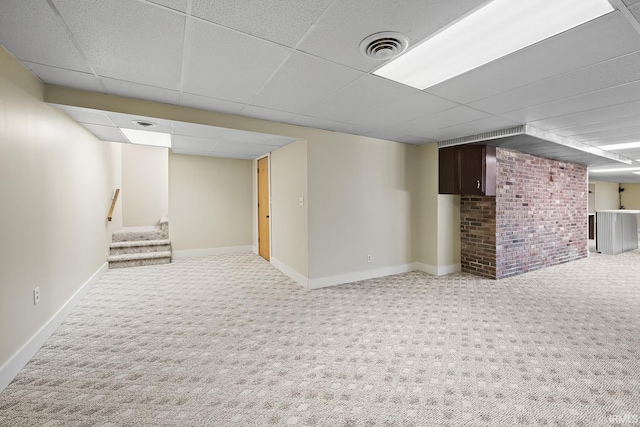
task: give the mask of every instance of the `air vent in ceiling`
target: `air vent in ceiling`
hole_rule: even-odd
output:
[[[360,47],[360,51],[367,57],[378,60],[387,60],[396,57],[406,50],[409,44],[408,38],[402,34],[395,32],[381,32],[370,35],[361,42]]]
[[[156,125],[153,123],[148,121],[142,120],[133,120],[132,123],[138,126],[145,128],[153,127]]]

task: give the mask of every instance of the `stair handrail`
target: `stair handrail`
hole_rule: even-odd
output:
[[[115,208],[115,206],[120,190],[121,189],[117,188],[112,199],[110,208],[107,219],[109,220],[107,221],[112,221],[113,212]]]

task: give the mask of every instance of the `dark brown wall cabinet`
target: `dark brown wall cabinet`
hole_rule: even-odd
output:
[[[463,145],[439,149],[439,194],[475,195],[496,196],[496,147],[480,145]]]

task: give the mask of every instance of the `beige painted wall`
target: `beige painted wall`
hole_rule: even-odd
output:
[[[414,238],[416,242],[416,260],[424,265],[430,270],[434,270],[456,266],[460,263],[460,197],[453,195],[438,195],[438,169],[439,165],[437,143],[423,145],[418,147],[418,167],[417,175],[418,187],[416,199],[418,223]]]
[[[589,184],[595,184],[595,207],[596,211],[607,210],[611,210],[620,209],[619,200],[618,183],[590,180]]]
[[[157,225],[161,217],[168,217],[168,149],[164,148],[121,143],[122,161],[121,171],[122,175],[122,204],[123,226],[127,227],[133,226]]]
[[[438,267],[438,162],[438,151],[437,144],[428,144],[418,147],[418,170],[416,176],[418,183],[418,191],[416,199],[418,223],[416,232],[414,238],[416,242],[416,260],[426,265]]]
[[[113,225],[106,220],[114,185],[118,182],[111,175],[118,162],[112,145],[101,142],[63,113],[43,103],[43,85],[0,46],[0,198],[0,240],[3,248],[0,260],[0,367],[4,364],[48,322],[55,314],[106,261],[105,251]],[[41,299],[39,305],[33,305],[33,289],[39,286]]]
[[[169,228],[173,251],[249,246],[252,244],[252,161],[246,160],[228,159],[209,157],[169,154]]]
[[[307,141],[298,141],[272,152],[270,156],[271,209],[272,257],[283,263],[301,275],[308,277],[308,205],[309,201],[307,187]],[[300,197],[303,197],[303,206],[299,206]]]
[[[461,263],[460,252],[460,196],[452,195],[438,195],[438,260],[437,265],[439,269],[446,268],[449,273],[453,266],[457,266]]]
[[[438,232],[437,149],[434,145],[420,147],[363,137],[171,105],[46,85],[46,100],[52,102],[195,123],[288,136],[307,141],[308,177],[309,279],[408,264],[417,260],[433,266],[460,258],[454,242],[447,247],[452,252],[438,261],[438,234],[456,236],[456,217],[444,218],[447,207],[441,209],[440,225],[446,228],[444,234]],[[256,246],[256,208],[252,205],[253,218],[250,228]],[[252,191],[255,199],[255,172],[252,171]],[[367,264],[366,257],[371,252],[374,261]],[[416,229],[420,229],[420,235],[415,237]]]
[[[624,209],[640,210],[640,184],[621,184],[625,191],[622,194],[622,205],[626,208]]]
[[[309,234],[309,278],[313,279],[407,264],[413,262],[411,225],[412,221],[412,181],[416,171],[415,146],[351,135],[334,135],[327,133],[308,142]],[[367,262],[367,254],[372,254],[373,262]]]

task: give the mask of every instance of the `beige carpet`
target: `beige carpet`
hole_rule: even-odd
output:
[[[417,272],[307,292],[255,255],[246,254],[179,260],[167,265],[110,270],[0,397],[0,426],[213,426],[242,425],[401,426],[608,426],[640,424],[640,250],[615,256],[592,254],[590,258],[496,282],[463,274],[435,277]]]

